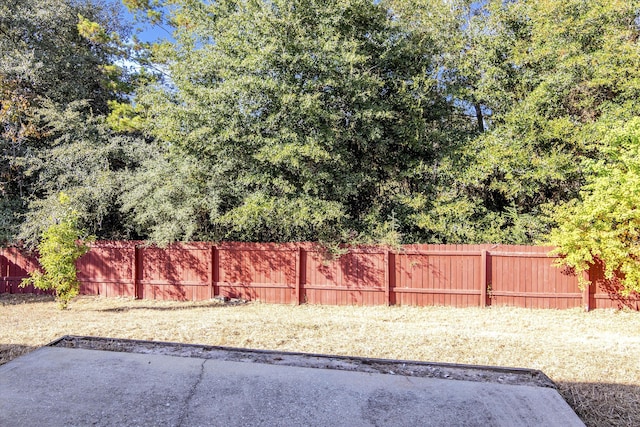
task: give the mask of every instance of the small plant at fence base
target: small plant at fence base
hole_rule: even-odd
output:
[[[53,219],[54,223],[45,230],[37,247],[39,254],[39,260],[43,270],[30,273],[29,277],[23,280],[20,286],[33,285],[36,289],[47,290],[53,290],[61,309],[66,309],[70,300],[77,296],[79,292],[79,283],[77,279],[76,261],[89,250],[87,244],[81,241],[82,231],[78,226],[78,214],[70,208],[70,200],[66,194],[61,193],[58,200],[64,209],[62,218]]]

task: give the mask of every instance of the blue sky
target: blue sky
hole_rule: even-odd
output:
[[[159,39],[165,39],[171,36],[166,31],[161,28],[157,26],[151,26],[147,24],[143,24],[139,22],[134,22],[134,19],[133,15],[129,13],[128,9],[122,4],[121,0],[107,0],[107,2],[112,3],[116,3],[121,4],[125,15],[125,18],[129,21],[134,23],[134,28],[139,28],[143,31],[137,34],[140,40],[149,42],[158,40]]]

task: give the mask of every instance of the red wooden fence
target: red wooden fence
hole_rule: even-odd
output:
[[[22,289],[18,286],[25,277],[28,277],[28,273],[39,268],[38,260],[32,256],[26,255],[16,248],[0,248],[0,293],[47,293],[36,289],[32,286],[28,286]]]
[[[366,246],[353,248],[345,255],[335,260],[327,259],[321,247],[310,243],[273,244],[269,243],[202,243],[176,244],[164,249],[145,245],[140,242],[97,242],[77,263],[82,294],[177,300],[205,300],[219,295],[274,303],[297,304],[303,303],[337,305],[443,305],[459,307],[501,305],[536,308],[632,308],[638,310],[640,306],[640,295],[625,299],[617,295],[618,282],[604,278],[602,265],[594,264],[589,273],[593,285],[583,291],[579,289],[576,277],[552,266],[553,259],[547,255],[552,247],[495,245],[406,245],[396,251],[384,247]],[[0,249],[0,293],[33,293],[33,288],[18,288],[21,279],[37,266],[37,260],[12,248]]]

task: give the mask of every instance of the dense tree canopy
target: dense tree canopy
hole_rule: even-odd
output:
[[[558,203],[577,197],[585,178],[583,161],[600,156],[597,146],[603,136],[601,123],[610,123],[614,116],[625,120],[638,114],[637,93],[639,88],[638,13],[640,2],[583,0],[569,1],[544,0],[540,1],[488,2],[485,7],[464,15],[469,17],[461,30],[462,45],[455,45],[453,64],[462,65],[453,74],[455,95],[470,103],[479,103],[487,130],[466,142],[459,165],[452,168],[453,178],[439,194],[445,196],[441,205],[444,239],[523,243],[543,239],[551,224],[546,212]],[[468,236],[454,234],[458,222],[467,223]]]
[[[362,242],[525,243],[550,240],[559,245],[568,263],[580,270],[592,255],[607,259],[629,277],[637,277],[620,259],[637,257],[633,191],[637,158],[637,121],[640,116],[640,1],[614,0],[324,0],[127,0],[123,2],[139,19],[171,30],[172,37],[147,46],[135,42],[117,10],[98,0],[9,0],[0,5],[0,155],[0,239],[36,242],[61,191],[69,195],[82,227],[102,238],[131,237],[167,242],[178,240],[210,240]],[[142,66],[126,71],[135,58]]]
[[[114,63],[125,52],[117,46],[121,36],[125,38],[129,30],[119,22],[121,8],[100,1],[8,0],[0,5],[0,154],[0,241],[19,240],[33,245],[51,221],[51,209],[56,203],[59,192],[65,191],[70,195],[84,225],[104,236],[122,235],[123,219],[114,203],[120,184],[116,171],[136,162],[142,151],[132,147],[142,144],[131,136],[117,135],[107,126],[106,120],[114,103],[126,101],[127,93],[133,89],[131,75]]]
[[[173,18],[177,27],[175,44],[166,47],[158,58],[168,65],[174,84],[169,88],[150,88],[142,92],[138,102],[144,104],[150,131],[155,137],[207,165],[208,180],[214,183],[209,189],[218,200],[207,215],[215,224],[211,237],[258,240],[292,240],[340,237],[345,232],[372,236],[401,203],[401,198],[424,186],[421,169],[433,165],[447,147],[447,118],[454,110],[438,80],[437,46],[394,21],[383,7],[368,0],[316,1],[218,2],[187,7],[177,2]]]

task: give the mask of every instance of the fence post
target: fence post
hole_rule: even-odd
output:
[[[0,293],[4,293],[5,291],[6,282],[4,274],[5,269],[2,263],[0,263]],[[4,254],[4,248],[0,248],[0,260],[5,259],[6,259],[5,255]],[[8,261],[7,264],[7,269],[8,267]],[[7,271],[7,275],[8,277],[8,273]]]
[[[212,290],[214,295],[212,296],[220,295],[219,282],[220,276],[219,278],[220,260],[220,251],[217,246],[213,246],[212,259],[212,279],[213,283],[212,284],[213,288]]]
[[[294,305],[300,305],[301,301],[301,282],[302,276],[301,272],[302,266],[303,248],[298,246],[297,250],[297,254],[295,262],[295,296]]]
[[[584,308],[586,312],[590,311],[591,307],[590,306],[590,289],[593,284],[590,279],[591,279],[590,276],[589,271],[586,271],[582,273],[583,277],[588,283],[589,284],[585,285],[583,290],[582,291],[582,303]]]
[[[216,250],[215,245],[212,244],[210,250],[210,256],[209,277],[209,281],[208,285],[209,289],[209,299],[213,299],[215,295],[214,288],[214,278],[215,264],[215,260]]]
[[[390,285],[390,268],[389,264],[390,258],[389,250],[385,250],[384,257],[384,280],[385,302],[387,306],[391,306]]]
[[[487,289],[490,282],[489,278],[487,277],[489,269],[487,268],[488,256],[488,252],[485,248],[481,252],[481,265],[480,280],[481,278],[480,289],[481,293],[480,300],[480,307],[487,307]]]
[[[134,290],[134,295],[135,299],[141,299],[144,297],[142,289],[140,287],[138,279],[138,262],[139,258],[138,247],[135,242],[133,246],[134,251],[133,258],[133,266],[132,270]]]

